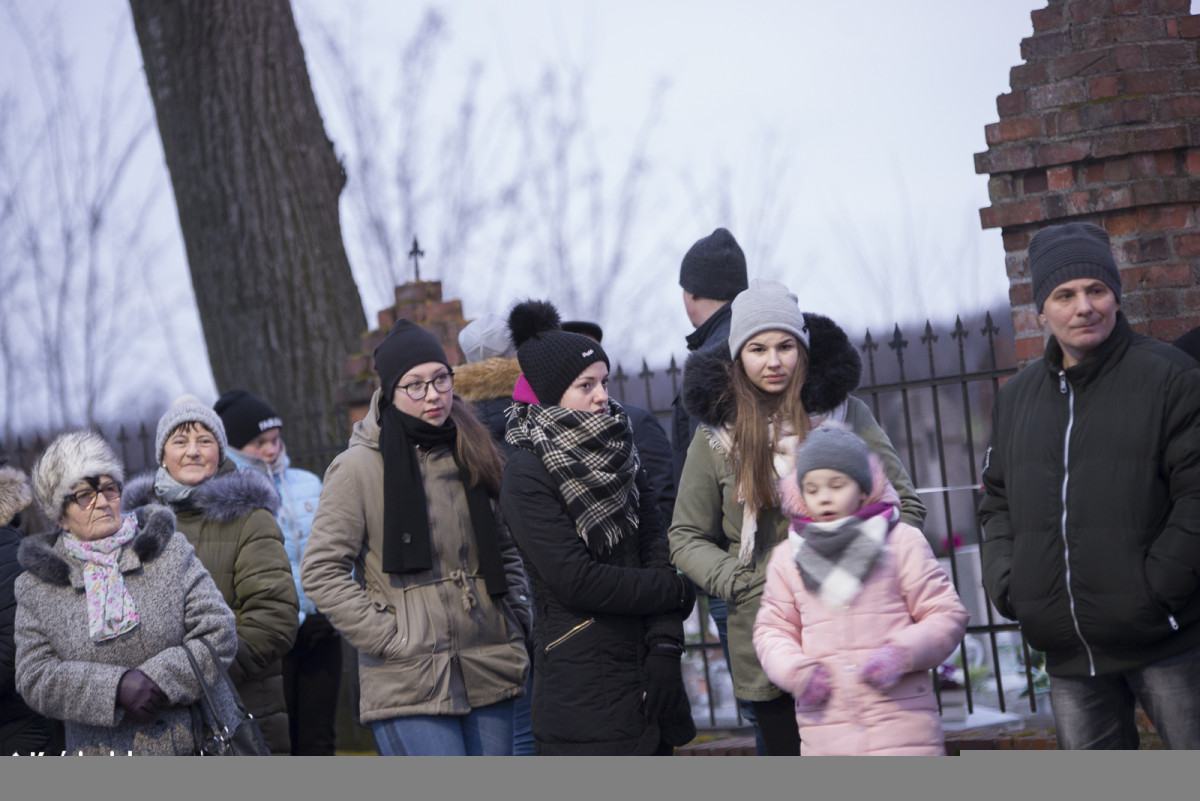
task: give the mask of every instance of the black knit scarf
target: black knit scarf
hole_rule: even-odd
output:
[[[635,532],[638,526],[638,490],[636,484],[639,462],[625,410],[611,399],[608,414],[578,411],[561,407],[516,402],[509,408],[506,441],[536,453],[559,488],[579,535],[594,556],[610,552],[626,532]]]
[[[458,460],[455,447],[458,431],[452,420],[447,419],[442,426],[435,426],[403,413],[390,405],[381,413],[379,444],[384,470],[384,532],[381,562],[383,571],[390,573],[414,573],[432,569],[433,564],[427,500],[415,446],[430,448],[446,445],[454,452],[469,509],[478,555],[479,568],[490,596],[504,595],[508,590],[500,552],[494,514],[486,489],[470,482],[469,472]]]

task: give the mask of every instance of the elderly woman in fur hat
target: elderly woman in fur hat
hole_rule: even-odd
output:
[[[66,752],[73,754],[191,754],[194,750],[190,706],[202,693],[185,648],[204,669],[214,668],[206,640],[221,661],[232,660],[236,646],[233,615],[185,537],[176,531],[174,514],[162,505],[147,506],[134,514],[122,513],[120,462],[103,438],[93,432],[77,431],[61,434],[48,446],[33,470],[34,491],[45,516],[58,524],[57,531],[24,539],[18,553],[24,572],[16,581],[17,611],[15,629],[17,689],[32,709],[64,722]]]
[[[133,509],[147,503],[164,503],[175,512],[179,528],[194,548],[236,617],[238,648],[229,674],[248,711],[258,720],[266,745],[274,755],[291,753],[281,660],[294,643],[299,625],[299,602],[283,537],[275,516],[280,500],[270,480],[257,471],[241,470],[227,455],[228,441],[222,420],[214,410],[189,395],[179,398],[159,420],[156,435],[157,472],[132,478],[124,492],[124,504]]]

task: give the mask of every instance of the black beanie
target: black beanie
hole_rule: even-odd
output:
[[[1034,304],[1040,314],[1046,300],[1056,287],[1068,281],[1083,278],[1092,278],[1102,281],[1112,290],[1119,304],[1121,299],[1121,276],[1113,256],[1108,235],[1104,229],[1091,223],[1074,222],[1047,227],[1038,231],[1030,241],[1028,252]]]
[[[381,383],[381,407],[389,405],[399,380],[413,367],[429,362],[438,362],[450,367],[444,348],[435,336],[406,319],[399,319],[393,326],[386,337],[374,350],[375,368]]]
[[[512,340],[517,347],[517,358],[523,374],[540,402],[545,405],[558,405],[563,395],[578,376],[593,363],[601,361],[610,366],[609,359],[600,344],[585,335],[562,331],[557,309],[547,301],[527,300],[515,306],[509,314],[509,326]]]
[[[282,427],[282,421],[272,407],[264,401],[245,390],[235,389],[226,392],[220,396],[213,407],[219,416],[225,429],[228,443],[231,447],[240,449],[271,428]]]
[[[684,256],[681,265],[679,283],[684,290],[699,297],[720,300],[731,300],[739,293],[748,288],[746,261],[742,250],[730,232],[724,228],[717,228],[711,235],[696,241]]]
[[[601,343],[603,336],[603,330],[598,324],[588,321],[566,321],[561,324],[561,328],[566,332],[582,334]]]

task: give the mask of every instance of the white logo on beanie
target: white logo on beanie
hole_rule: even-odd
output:
[[[282,420],[278,417],[269,417],[259,422],[258,425],[260,432],[266,431],[272,428],[278,427],[282,427]]]
[[[594,354],[595,350],[593,349],[589,349],[588,351],[584,352],[581,354],[581,358],[585,358],[593,354]]]

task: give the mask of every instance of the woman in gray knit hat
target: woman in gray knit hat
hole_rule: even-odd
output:
[[[133,509],[148,503],[164,503],[176,513],[179,530],[186,536],[237,618],[237,653],[229,673],[248,710],[258,721],[268,748],[275,754],[289,754],[291,749],[282,673],[282,658],[293,646],[299,623],[299,602],[282,533],[275,516],[280,502],[271,480],[256,471],[242,470],[227,456],[228,443],[224,425],[216,411],[189,394],[175,401],[159,420],[156,436],[157,471],[133,478],[122,493],[126,507]]]
[[[33,469],[33,485],[41,510],[59,529],[24,539],[17,554],[25,572],[16,580],[16,688],[32,709],[64,722],[67,754],[192,754],[194,749],[190,708],[202,691],[187,652],[210,673],[213,669],[209,646],[225,665],[233,659],[237,645],[234,616],[186,538],[176,530],[175,514],[162,505],[147,506],[133,514],[123,511],[121,497],[122,468],[110,445],[94,432],[76,431],[59,435],[47,448]]]
[[[791,698],[764,675],[751,639],[764,583],[767,558],[773,546],[785,539],[790,521],[781,511],[777,482],[794,468],[797,448],[811,430],[826,421],[840,421],[856,432],[883,461],[888,477],[899,494],[902,520],[920,528],[926,513],[891,442],[863,403],[850,395],[859,382],[862,361],[842,330],[828,318],[800,311],[796,296],[777,281],[756,280],[733,300],[728,353],[692,353],[685,365],[682,398],[690,414],[702,421],[689,448],[678,489],[675,511],[669,534],[672,562],[711,596],[728,601],[728,642],[735,697],[753,702],[757,727],[767,754],[799,754],[799,734]]]

